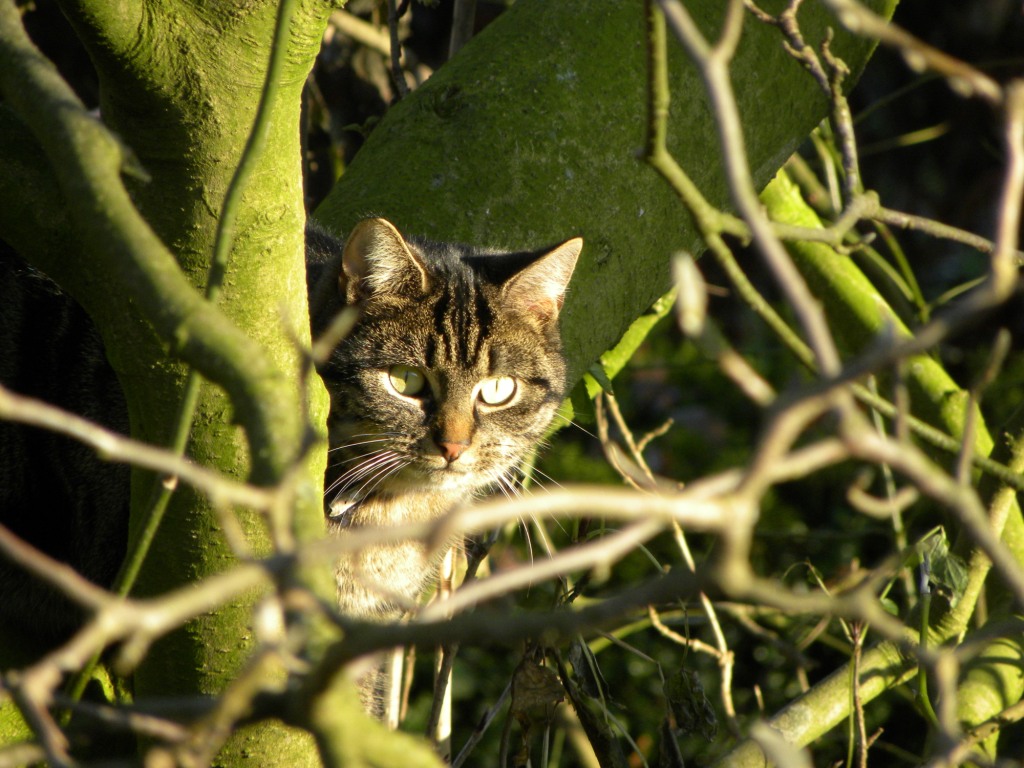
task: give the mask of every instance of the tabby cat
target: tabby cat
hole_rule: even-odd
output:
[[[578,239],[535,253],[500,253],[404,237],[384,219],[367,219],[356,226],[344,244],[314,225],[307,228],[307,273],[313,335],[320,334],[343,307],[358,306],[361,318],[320,370],[331,395],[325,510],[331,532],[435,519],[456,504],[499,484],[512,484],[515,468],[537,443],[564,395],[566,378],[556,318],[583,241]],[[72,441],[18,425],[0,423],[0,466],[7,481],[0,486],[0,521],[97,581],[109,585],[119,564],[109,554],[124,551],[128,502],[127,468],[105,463]],[[39,396],[120,431],[128,429],[124,398],[103,353],[98,335],[82,310],[43,276],[0,253],[0,295],[9,297],[0,310],[0,382],[16,390]],[[342,612],[363,618],[396,619],[415,603],[436,567],[424,545],[410,541],[365,549],[337,564],[338,601]],[[59,596],[41,590],[0,559],[0,621],[14,620],[23,627],[27,615],[40,635],[67,633],[76,618]],[[364,704],[379,713],[378,691],[384,676],[374,671],[362,683]]]
[[[332,397],[328,423],[330,451],[326,481],[329,529],[340,534],[354,528],[431,520],[492,486],[513,483],[513,471],[543,435],[565,393],[565,369],[556,319],[582,243],[580,238],[537,253],[492,253],[457,245],[403,238],[387,220],[370,218],[355,227],[341,253],[340,265],[329,266],[313,302],[313,328],[317,332],[342,305],[359,305],[362,319],[320,370]],[[368,548],[339,562],[336,572],[341,610],[355,616],[395,619],[415,603],[437,565],[422,543],[408,541]],[[361,685],[365,704],[372,710],[379,710],[379,672]]]

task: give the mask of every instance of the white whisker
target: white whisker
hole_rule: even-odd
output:
[[[557,414],[555,418],[564,420],[565,426],[570,426],[579,430],[592,439],[597,440],[598,438],[591,432],[585,428],[579,423],[560,414]]]
[[[531,468],[531,474],[538,477],[546,483],[550,483],[559,488],[563,488],[562,484],[560,483],[551,476],[541,470],[536,465]],[[537,482],[536,484],[540,487],[544,487],[544,483]]]
[[[534,565],[534,548],[529,523],[526,519],[520,518],[519,522],[521,527],[526,545],[526,549],[528,556],[530,565]]]
[[[368,476],[373,475],[381,466],[390,466],[402,459],[392,452],[386,451],[372,458],[362,462],[347,472],[343,474],[340,480],[344,481],[339,493],[343,492]]]
[[[381,468],[376,475],[367,481],[360,490],[363,497],[368,496],[387,478],[395,474],[411,462],[406,458],[401,456],[396,456],[391,463]]]
[[[383,449],[361,457],[355,457],[360,462],[347,470],[332,482],[326,492],[331,492],[340,487],[342,491],[349,487],[367,474],[372,472],[380,464],[388,461],[395,455],[393,451]]]
[[[518,499],[522,494],[518,481],[512,469],[505,469],[497,479],[497,486],[504,496],[510,500]]]
[[[346,458],[340,460],[329,464],[329,468],[334,468],[355,462],[362,462],[383,454],[393,453],[394,451],[389,448],[381,448]]]
[[[329,453],[368,444],[384,442],[391,440],[392,435],[387,435],[383,436],[377,436],[372,439],[365,440],[349,443],[339,444],[329,449]],[[364,437],[369,435],[354,435],[351,437]]]

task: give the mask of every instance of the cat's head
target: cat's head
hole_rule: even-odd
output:
[[[335,283],[343,302],[360,308],[360,319],[321,371],[331,392],[330,445],[327,501],[353,501],[372,495],[392,495],[419,489],[455,498],[504,480],[540,439],[565,394],[565,369],[557,323],[563,297],[582,245],[580,238],[536,253],[493,253],[462,246],[405,238],[384,219],[368,219],[358,224],[347,239]]]

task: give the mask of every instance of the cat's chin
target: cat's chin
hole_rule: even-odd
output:
[[[439,465],[433,461],[408,465],[388,479],[382,488],[386,493],[393,494],[418,493],[437,493],[449,496],[474,493],[481,488],[481,478],[477,469],[467,464],[463,466],[456,463]]]

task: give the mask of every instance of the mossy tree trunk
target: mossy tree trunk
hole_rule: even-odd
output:
[[[303,241],[303,208],[299,119],[300,92],[318,49],[330,5],[319,0],[298,1],[290,27],[286,58],[273,103],[266,145],[245,188],[220,300],[214,305],[201,299],[225,194],[252,128],[271,53],[278,3],[266,0],[250,3],[63,2],[62,6],[89,51],[100,78],[103,130],[24,39],[13,3],[3,7],[3,91],[6,102],[35,135],[53,172],[49,180],[32,175],[45,165],[34,159],[10,162],[27,179],[32,202],[52,205],[24,219],[5,216],[1,235],[73,293],[96,320],[128,399],[133,437],[166,446],[174,430],[188,361],[212,383],[202,387],[188,451],[196,461],[233,477],[265,485],[277,484],[299,459],[311,424],[322,424],[326,398],[321,386],[300,381],[297,340],[308,343]],[[196,620],[156,646],[136,673],[135,688],[138,697],[219,693],[237,675],[253,642],[249,616],[257,594]],[[154,595],[225,568],[234,561],[208,502],[185,489],[175,494],[135,591]],[[316,764],[316,751],[308,735],[269,724],[242,729],[219,758],[226,765],[256,753],[261,765]],[[292,532],[301,540],[319,535],[323,528],[321,498],[324,451],[304,462],[305,476],[298,484]],[[133,530],[148,510],[157,478],[138,471],[133,478]],[[268,551],[266,522],[242,513],[241,524],[254,551]],[[28,147],[23,125],[7,113],[4,126]],[[5,183],[4,193],[12,198],[26,193]],[[53,220],[41,238],[33,225]]]
[[[100,76],[102,120],[129,144],[149,178],[126,180],[136,207],[173,254],[191,285],[204,287],[225,194],[253,126],[274,38],[277,2],[151,5],[68,2],[63,6],[88,47]],[[220,387],[203,387],[188,450],[196,461],[243,480],[252,470],[254,482],[276,484],[300,452],[306,424],[296,348],[291,335],[308,341],[302,232],[304,220],[299,119],[300,92],[319,46],[330,5],[319,0],[299,2],[288,39],[286,64],[273,104],[266,145],[245,189],[219,307],[265,354],[266,396],[278,399],[274,433],[257,442],[237,427],[240,408]],[[254,596],[197,621],[156,648],[136,675],[137,694],[218,693],[237,671],[253,639],[246,629]],[[177,494],[141,576],[138,593],[155,595],[179,584],[225,568],[233,558],[217,529],[213,511],[203,499],[187,492]],[[133,434],[150,442],[167,444],[186,368],[164,360],[161,347],[139,356],[137,338],[108,344],[130,398]],[[323,526],[318,493],[305,493],[306,505],[297,505],[298,525],[308,538]],[[242,521],[255,551],[266,550],[266,527],[253,516]],[[133,491],[136,502],[147,503],[151,479],[138,475]],[[322,474],[322,458],[310,464],[308,482],[316,487]],[[316,390],[316,414],[322,419],[323,392]],[[152,376],[152,360],[161,361],[161,376]]]

